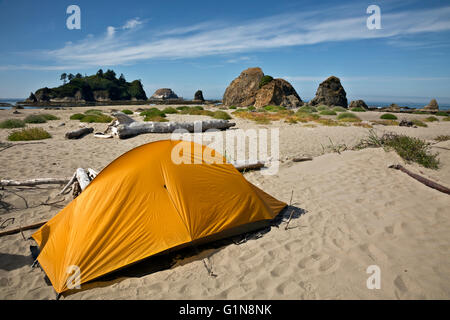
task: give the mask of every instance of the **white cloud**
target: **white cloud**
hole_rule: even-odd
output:
[[[115,32],[115,28],[111,26],[108,26],[107,29],[107,38],[112,38],[114,36]]]
[[[382,14],[382,30],[368,30],[366,26],[367,14],[348,12],[348,8],[331,8],[320,11],[297,13],[271,16],[242,23],[215,24],[213,21],[205,22],[181,28],[170,29],[162,32],[148,32],[148,40],[131,32],[141,21],[137,18],[130,20],[121,28],[108,27],[106,37],[88,37],[80,42],[65,44],[61,49],[40,51],[40,57],[50,59],[59,64],[76,64],[79,68],[86,67],[130,64],[153,59],[178,59],[202,57],[216,55],[238,54],[292,46],[301,46],[328,42],[383,38],[394,41],[403,37],[426,32],[437,32],[450,30],[450,6],[440,8]],[[118,32],[122,29],[127,31]]]
[[[143,23],[139,18],[134,18],[129,20],[128,20],[122,28],[123,29],[132,29]]]

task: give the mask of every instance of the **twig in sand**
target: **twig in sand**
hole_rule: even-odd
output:
[[[14,146],[22,145],[33,144],[44,144],[44,142],[28,142],[26,143],[18,143],[12,144],[14,143],[9,143],[1,144],[0,147],[3,147],[0,151],[2,151]]]
[[[289,218],[285,227],[285,230],[288,230],[288,227],[293,215],[294,211],[295,210],[291,210],[291,212]]]

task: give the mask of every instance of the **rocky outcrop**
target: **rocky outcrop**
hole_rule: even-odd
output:
[[[388,105],[390,106],[386,108],[385,111],[396,112],[397,112],[401,111],[401,107],[398,105],[394,103],[390,104],[392,105]]]
[[[38,102],[43,102],[50,101],[50,97],[51,91],[49,88],[45,87],[40,89],[35,92],[35,97]]]
[[[229,106],[247,107],[248,106],[263,107],[269,105],[283,106],[289,108],[293,108],[301,106],[303,103],[300,97],[290,83],[282,79],[272,79],[272,77],[265,76],[260,67],[245,69],[237,78],[233,80],[227,88],[223,97],[223,104]],[[270,80],[262,82],[262,78]]]
[[[259,89],[259,84],[264,74],[260,67],[254,68],[249,68],[241,72],[239,76],[230,83],[225,92],[223,98],[223,104],[229,106],[236,106],[245,107],[254,105],[255,101],[256,94]]]
[[[321,83],[318,88],[316,92],[316,96],[308,103],[311,105],[317,105],[338,106],[347,107],[348,103],[346,96],[346,92],[341,84],[339,77],[331,76]]]
[[[151,97],[150,99],[163,99],[161,100],[170,99],[178,99],[178,96],[169,88],[160,88],[162,89],[157,89]]]
[[[423,109],[430,110],[439,110],[439,107],[437,102],[436,99],[432,99]]]
[[[203,95],[202,91],[201,90],[197,90],[199,91],[196,91],[194,96],[194,100],[203,101],[205,101]]]
[[[359,108],[368,109],[368,107],[366,103],[362,100],[353,100],[355,101],[351,101],[348,107],[351,109],[352,108]]]
[[[295,90],[290,83],[282,79],[274,79],[263,86],[256,92],[254,107],[263,107],[268,105],[272,105],[281,106],[288,108],[296,108],[302,106],[303,102]]]
[[[29,98],[24,101],[32,103],[37,102],[37,99],[33,92],[31,92]]]

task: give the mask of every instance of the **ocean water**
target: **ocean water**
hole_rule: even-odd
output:
[[[410,102],[394,102],[398,105],[402,107],[406,107],[418,109],[424,108],[423,107],[427,104],[422,102],[418,103]],[[366,101],[367,106],[374,106],[379,108],[383,107],[387,107],[393,102],[371,101]],[[5,103],[9,103],[13,105],[14,105],[19,101],[23,101],[26,99],[24,98],[20,99],[0,99],[0,102]],[[440,104],[438,100],[439,108],[441,110],[450,110],[450,104]],[[37,109],[47,107],[45,106],[41,106],[37,107],[23,107],[26,109]],[[0,106],[0,109],[10,109],[10,107],[8,107]],[[50,107],[52,106],[47,106]]]

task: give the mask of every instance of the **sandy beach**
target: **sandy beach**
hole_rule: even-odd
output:
[[[355,151],[350,149],[367,136],[370,129],[353,125],[332,127],[316,124],[312,127],[305,123],[289,124],[281,120],[262,125],[233,116],[237,129],[280,128],[280,167],[277,175],[263,176],[258,170],[244,173],[246,179],[278,199],[289,203],[292,194],[292,206],[302,213],[291,221],[286,231],[284,222],[261,236],[238,245],[233,243],[216,248],[210,248],[192,256],[180,259],[171,268],[156,272],[146,270],[130,274],[124,271],[111,279],[85,284],[80,291],[66,295],[61,299],[450,299],[450,237],[449,196],[424,185],[402,172],[387,168],[393,164],[400,164],[412,171],[450,188],[450,141],[435,142],[437,136],[450,134],[450,121],[427,122],[428,127],[407,127],[375,125],[373,129],[376,133],[393,132],[423,139],[431,143],[431,151],[439,153],[440,169],[432,170],[405,161],[393,151],[387,152],[381,148],[371,148]],[[61,118],[42,124],[29,124],[28,127],[42,127],[53,136],[38,143],[13,146],[0,152],[0,179],[69,178],[78,167],[91,168],[99,171],[123,153],[148,142],[170,139],[171,134],[143,134],[130,139],[99,139],[90,134],[79,140],[68,140],[63,137],[66,132],[80,128],[80,122],[68,118],[73,114],[87,110],[81,107],[68,110],[20,110],[20,114],[13,114],[12,110],[0,110],[0,121],[11,118],[23,118],[29,114],[50,113]],[[34,243],[17,234],[0,237],[0,299],[55,299],[55,291],[44,279],[44,272],[38,268],[33,268],[29,248]],[[60,196],[61,184],[35,187],[7,187],[0,191],[2,201],[10,206],[0,208],[0,222],[13,217],[15,223],[7,228],[26,225],[50,219],[72,200],[72,195]],[[365,284],[370,275],[365,272],[369,265],[378,265],[381,271],[381,289],[369,290]],[[192,121],[210,117],[174,114],[167,117],[171,121]],[[357,114],[363,121],[378,120],[381,112],[361,112]],[[143,106],[95,107],[107,113],[112,109],[136,109]],[[399,119],[423,119],[430,115],[396,114]],[[0,129],[0,142],[6,142],[11,129]],[[337,153],[329,148],[330,144],[346,146],[348,150]],[[94,132],[106,130],[106,123],[93,123]],[[293,157],[312,156],[313,161],[293,162]],[[209,276],[203,261],[210,265],[216,277]],[[32,234],[33,230],[22,232],[27,239]]]

